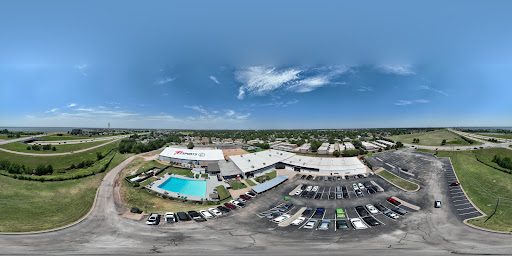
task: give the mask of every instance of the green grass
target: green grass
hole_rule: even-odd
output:
[[[455,170],[460,181],[464,189],[473,202],[481,210],[490,215],[494,210],[498,195],[502,200],[495,215],[484,223],[487,217],[478,218],[470,221],[471,224],[489,229],[501,231],[512,232],[512,218],[510,218],[512,211],[512,175],[496,170],[477,161],[472,151],[458,151],[454,152],[446,151],[439,151],[438,157],[450,157]],[[504,149],[481,149],[476,152],[480,158],[486,158],[498,153],[504,156],[512,157],[512,151]]]
[[[230,183],[233,190],[237,190],[246,188],[247,187],[244,183],[240,182],[232,182]]]
[[[16,136],[9,138],[7,134],[0,134],[0,140],[6,140],[17,139],[17,137]],[[26,137],[29,135],[20,135],[21,139],[22,137]]]
[[[404,143],[416,145],[416,144],[417,143],[412,143],[414,138],[418,138],[420,141],[417,145],[434,146],[440,146],[443,139],[446,139],[447,145],[470,145],[469,143],[465,141],[458,135],[447,130],[439,130],[430,132],[409,134],[399,135],[395,135],[387,138]],[[472,145],[479,145],[482,143],[476,142]]]
[[[177,175],[188,176],[188,177],[192,176],[192,174],[191,170],[185,169],[176,168],[172,167],[168,167],[170,168],[166,169],[169,173],[173,173]]]
[[[3,176],[0,176],[0,215],[0,232],[22,232],[44,230],[60,227],[74,222],[86,214],[92,206],[97,189],[105,173],[100,174],[81,179],[55,182],[44,182],[19,180]],[[108,171],[126,159],[129,155],[125,155],[117,154],[109,166]]]
[[[418,185],[410,182],[391,173],[386,170],[383,170],[378,173],[378,174],[392,183],[406,190],[410,190],[410,191],[418,189]]]
[[[499,138],[508,139],[512,139],[512,134],[495,135],[486,134],[478,134],[481,135],[490,137]]]
[[[51,135],[47,136],[42,136],[41,139],[43,139],[47,141],[56,141],[75,140],[93,140],[97,138],[102,138],[116,136],[114,135],[108,135],[94,136],[88,137],[90,136],[72,135],[66,135],[60,136],[54,135]]]
[[[207,178],[210,176],[207,174],[201,174],[201,178]]]
[[[473,152],[477,155],[478,159],[486,164],[502,170],[508,171],[512,171],[511,170],[504,168],[500,166],[496,163],[491,161],[493,160],[494,155],[497,155],[503,157],[507,157],[512,158],[512,155],[510,151],[504,148],[490,148],[486,149],[482,149],[476,150]]]
[[[256,186],[257,184],[252,181],[253,180],[248,179],[244,180],[251,186]]]
[[[231,195],[229,193],[227,190],[224,186],[221,185],[216,187],[217,191],[218,194],[220,199],[225,198]]]
[[[43,154],[64,153],[72,151],[76,151],[92,147],[103,144],[108,143],[108,141],[97,141],[95,142],[91,142],[75,144],[63,144],[59,145],[57,144],[51,146],[56,148],[56,151],[48,150],[38,150],[40,151],[29,149],[31,150],[27,150],[28,145],[20,142],[16,142],[2,145],[0,147],[9,150],[13,151],[30,153]],[[43,146],[38,146],[41,148]]]
[[[79,153],[69,154],[58,156],[32,156],[22,155],[0,151],[0,159],[4,159],[8,161],[25,165],[26,167],[34,169],[40,164],[47,165],[51,164],[56,171],[61,170],[68,168],[73,164],[77,164],[83,161],[91,160],[96,161],[97,157],[95,153],[100,152],[104,154],[108,153],[112,149],[116,148],[119,142],[114,142],[98,148],[83,152]]]

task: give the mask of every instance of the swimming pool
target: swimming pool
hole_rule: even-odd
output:
[[[179,193],[185,195],[202,196],[206,196],[206,181],[192,180],[181,179],[174,177],[169,177],[165,182],[158,186],[159,188],[173,192]]]

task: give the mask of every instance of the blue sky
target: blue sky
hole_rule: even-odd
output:
[[[222,129],[403,127],[432,126],[512,126],[512,33],[508,32],[512,24],[511,1],[363,1],[255,1],[182,1],[120,2],[114,1],[1,1],[0,6],[0,126],[47,126],[106,127],[109,121],[113,127],[127,128]]]

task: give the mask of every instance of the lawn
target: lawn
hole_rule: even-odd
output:
[[[35,168],[39,165],[42,164],[46,166],[51,164],[56,171],[61,170],[68,168],[73,164],[77,165],[79,163],[83,161],[91,160],[96,161],[97,158],[96,153],[99,152],[105,154],[118,146],[119,142],[114,142],[104,146],[83,152],[63,155],[57,156],[32,156],[22,155],[0,151],[0,160],[4,159],[12,162],[22,164],[29,168]]]
[[[472,151],[459,151],[453,152],[439,151],[438,157],[450,157],[455,170],[460,181],[464,189],[473,202],[483,211],[489,215],[493,213],[496,203],[498,195],[501,200],[496,214],[486,222],[487,217],[478,218],[470,221],[469,223],[482,227],[494,230],[512,232],[512,218],[509,217],[512,215],[512,175],[496,170],[477,161]],[[476,152],[480,158],[485,158],[498,153],[512,158],[512,151],[504,149],[481,149]]]
[[[248,179],[244,180],[251,186],[256,186],[257,184],[252,181],[253,180]]]
[[[220,199],[226,198],[231,195],[229,193],[227,190],[224,186],[221,185],[216,187],[217,191],[218,194]]]
[[[261,176],[259,176],[253,179],[259,183],[263,183],[265,181],[275,178],[277,176],[277,172],[276,171],[272,171],[272,172],[267,173]]]
[[[481,135],[490,137],[499,138],[508,139],[512,139],[512,134],[501,134],[497,135],[489,134],[478,134]]]
[[[47,150],[38,150],[40,151],[29,149],[31,150],[27,150],[28,145],[20,142],[16,142],[2,145],[0,147],[9,150],[20,152],[42,154],[65,153],[65,152],[76,151],[107,143],[110,141],[97,141],[95,142],[91,142],[75,144],[70,144],[52,145],[52,148],[55,147],[57,151]],[[43,146],[38,146],[41,148]]]
[[[230,184],[233,190],[237,190],[246,188],[247,187],[244,183],[240,182],[231,182]]]
[[[192,176],[192,174],[191,170],[187,169],[183,169],[171,167],[167,168],[169,169],[166,169],[167,172],[176,174],[177,175],[188,176],[188,177]]]
[[[481,149],[473,151],[477,156],[479,160],[493,167],[507,171],[511,171],[511,170],[501,167],[496,163],[492,162],[494,155],[497,155],[503,157],[507,157],[512,158],[512,153],[511,151],[504,148],[490,148],[486,149]]]
[[[382,170],[377,174],[381,176],[392,183],[406,190],[412,191],[418,189],[419,186],[395,175],[391,173],[386,170]]]
[[[48,141],[55,141],[74,140],[93,140],[98,138],[102,138],[116,136],[114,135],[108,135],[94,136],[88,137],[90,136],[72,135],[65,135],[61,136],[53,135],[48,135],[50,136],[45,136],[39,137],[42,139]]]
[[[17,137],[16,136],[9,138],[7,134],[0,134],[0,140],[6,140],[17,139]],[[20,138],[29,136],[27,135],[20,135]]]
[[[391,139],[395,141],[401,141],[402,143],[413,144],[417,143],[412,143],[414,138],[421,140],[416,145],[435,146],[441,146],[441,142],[446,138],[446,145],[470,145],[469,143],[465,141],[458,135],[447,130],[443,129],[444,130],[439,130],[435,131],[420,133],[409,134],[399,135],[395,135],[387,138]],[[472,145],[479,145],[482,143],[476,142]]]
[[[20,232],[44,230],[63,226],[74,222],[86,214],[92,206],[97,189],[105,173],[96,175],[81,179],[67,181],[51,182],[26,181],[0,176],[0,222],[0,232]],[[125,155],[117,154],[107,170],[110,170],[131,155]]]

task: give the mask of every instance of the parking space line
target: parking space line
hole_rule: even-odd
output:
[[[468,201],[467,203],[463,203],[454,205],[455,206],[459,206],[463,205],[470,204]]]
[[[465,195],[459,195],[457,196],[452,196],[452,198],[465,197]]]
[[[476,210],[472,212],[457,214],[460,215],[464,215],[476,213],[480,213],[480,212]]]
[[[461,211],[470,209],[474,209],[474,207],[466,207],[468,208],[456,209],[457,211]]]
[[[464,199],[460,199],[452,201],[455,203],[456,202],[468,200],[465,198]]]

